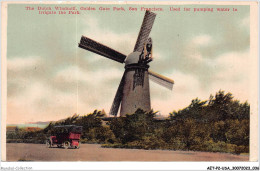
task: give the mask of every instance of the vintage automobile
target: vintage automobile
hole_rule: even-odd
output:
[[[46,147],[50,148],[55,146],[56,144],[57,146],[58,147],[62,147],[66,149],[69,148],[80,148],[80,142],[79,142],[82,131],[82,126],[68,125],[64,125],[60,126],[54,126],[54,130],[53,130],[52,134],[48,140],[46,140]]]

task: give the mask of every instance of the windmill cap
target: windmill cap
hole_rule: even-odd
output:
[[[125,61],[125,65],[133,64],[138,63],[140,54],[142,53],[137,51],[135,52],[133,52],[128,55]]]

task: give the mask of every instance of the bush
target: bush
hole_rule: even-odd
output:
[[[177,150],[182,150],[186,149],[186,142],[185,144],[181,138],[173,138],[175,139],[171,139],[170,143],[169,141],[168,149]]]
[[[116,143],[114,144],[102,144],[101,147],[106,148],[127,148],[127,146],[120,143]]]

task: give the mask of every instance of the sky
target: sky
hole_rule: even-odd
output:
[[[96,109],[100,110],[104,109],[108,113],[124,71],[124,64],[119,63],[79,48],[78,44],[82,35],[86,36],[110,47],[126,55],[130,54],[133,50],[145,12],[139,10],[140,6],[130,5],[29,5],[33,7],[56,6],[69,7],[74,6],[78,8],[83,7],[96,7],[97,11],[80,11],[80,15],[39,15],[37,10],[29,11],[25,10],[26,4],[8,4],[7,40],[7,124],[13,124],[43,121],[53,121],[65,118],[76,113],[82,115],[90,113]],[[150,64],[151,70],[174,80],[173,90],[171,91],[150,81],[151,103],[152,108],[166,116],[174,110],[179,110],[189,105],[192,99],[198,98],[202,100],[207,100],[211,94],[213,95],[220,90],[231,93],[242,102],[249,101],[250,67],[250,6],[222,6],[226,8],[237,8],[237,12],[217,12],[215,8],[220,6],[204,5],[175,5],[175,7],[185,8],[204,7],[213,8],[214,12],[177,12],[169,11],[169,6],[156,6],[164,9],[164,11],[156,11],[157,16],[150,35],[153,40],[153,53],[154,59]],[[100,6],[104,7],[123,6],[126,11],[98,11]],[[139,8],[136,12],[128,11],[129,6]],[[147,8],[155,5],[142,5]]]

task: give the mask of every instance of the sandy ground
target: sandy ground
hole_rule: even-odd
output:
[[[7,143],[7,161],[16,161],[20,160],[33,161],[248,161],[250,156],[242,155],[237,155],[221,153],[200,152],[186,151],[155,150],[124,149],[102,148],[97,144],[82,144],[80,149],[74,149],[52,148],[48,148],[43,144]]]

